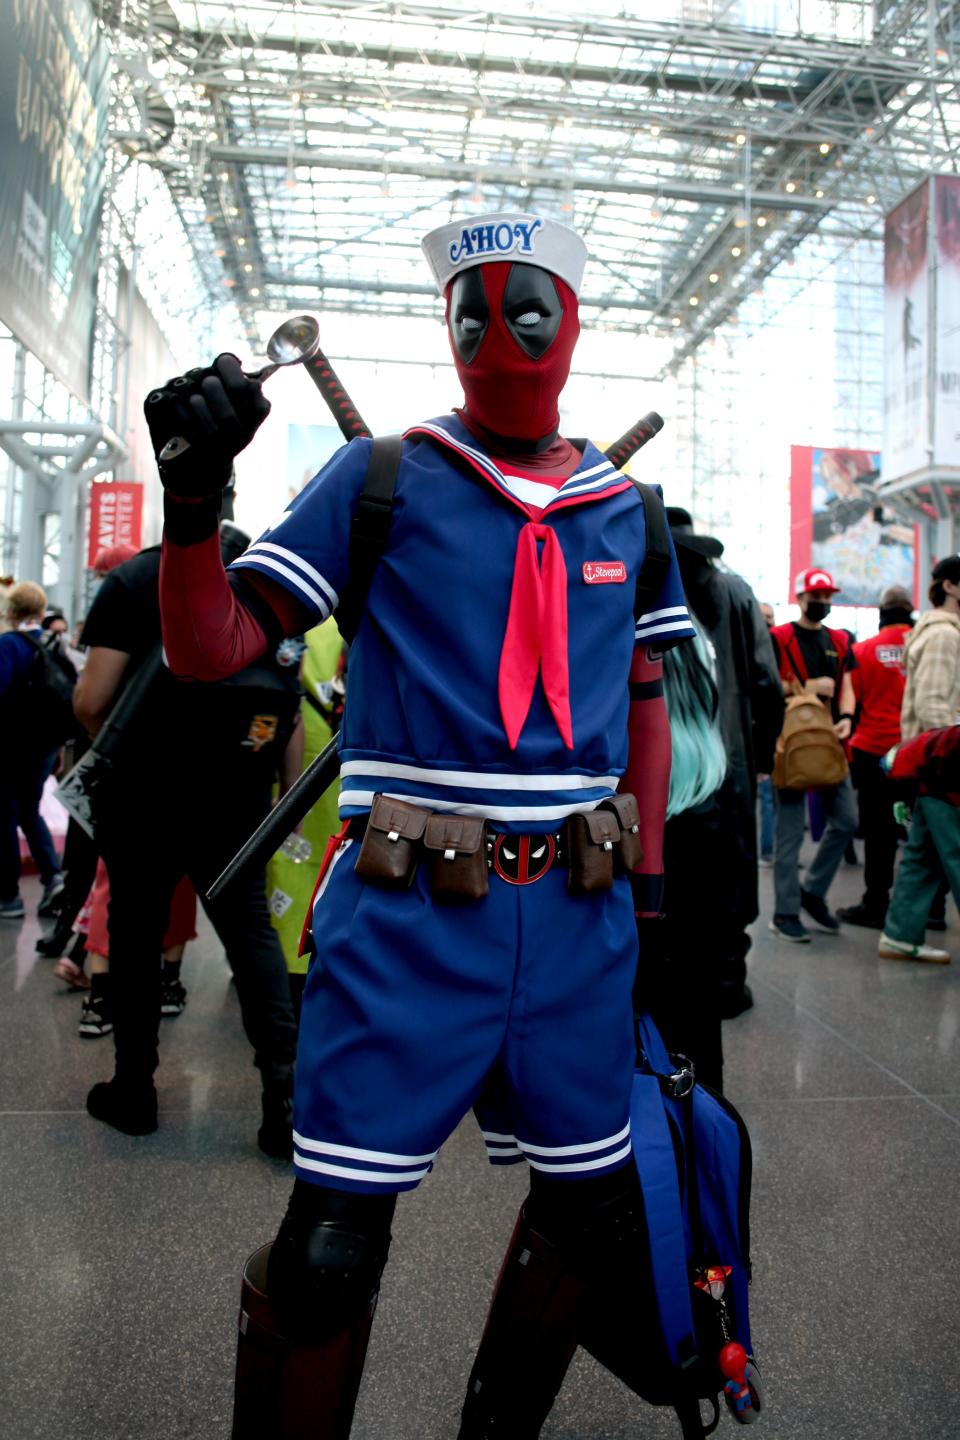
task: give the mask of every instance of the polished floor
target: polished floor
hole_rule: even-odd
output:
[[[208,929],[187,955],[187,1011],[162,1029],[161,1132],[144,1139],[128,1139],[90,1120],[82,1107],[87,1086],[111,1072],[111,1042],[78,1039],[79,997],[62,989],[34,951],[37,920],[0,929],[0,1315],[0,1437],[10,1440],[227,1440],[239,1277],[243,1257],[274,1231],[291,1181],[285,1166],[264,1160],[256,1149],[257,1087],[224,964]],[[957,1440],[960,1432],[960,938],[954,910],[947,942],[958,958],[949,968],[877,960],[874,933],[850,930],[801,948],[774,941],[764,926],[771,904],[765,872],[764,909],[750,966],[756,1008],[726,1027],[727,1090],[749,1121],[755,1147],[753,1324],[769,1400],[760,1435],[788,1440]],[[454,1440],[462,1391],[488,1296],[524,1184],[519,1168],[492,1172],[469,1123],[451,1139],[421,1191],[403,1200],[353,1434],[356,1440]],[[672,1418],[645,1407],[590,1361],[577,1357],[543,1440],[638,1440],[678,1434]],[[841,904],[857,898],[860,871],[844,868],[831,897]],[[36,881],[23,887],[30,916],[36,910]],[[718,1433],[732,1435],[735,1425],[725,1415]]]

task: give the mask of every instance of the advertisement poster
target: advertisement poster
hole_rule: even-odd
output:
[[[791,577],[811,565],[826,569],[842,589],[834,603],[852,606],[876,606],[881,591],[889,585],[902,585],[915,594],[915,529],[878,501],[875,490],[880,477],[880,453],[853,449],[791,446]]]
[[[935,421],[934,428],[934,457],[937,464],[960,467],[960,176],[938,176],[935,181],[936,211],[936,260],[937,264]]]
[[[84,399],[89,396],[90,358],[99,253],[99,228],[106,147],[109,56],[88,0],[3,0],[0,10],[0,317],[53,373]]]
[[[139,550],[142,542],[143,485],[132,482],[104,482],[94,482],[90,487],[90,520],[87,559],[87,567],[92,569],[98,550],[121,544],[130,545]]]
[[[897,480],[927,465],[930,423],[928,393],[931,338],[928,333],[928,234],[930,186],[926,181],[886,217],[884,257],[885,360],[884,369],[884,461],[886,480]]]
[[[286,503],[293,499],[345,442],[344,438],[338,427],[313,424],[289,423],[288,428],[287,469],[287,488]]]

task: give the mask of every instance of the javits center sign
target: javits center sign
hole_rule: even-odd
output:
[[[88,398],[99,247],[99,229],[106,148],[109,56],[87,0],[0,0],[0,317],[42,362],[81,397]]]

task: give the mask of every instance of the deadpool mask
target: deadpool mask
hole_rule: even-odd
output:
[[[463,387],[468,415],[486,429],[504,438],[534,441],[555,433],[559,424],[558,399],[568,377],[573,352],[579,333],[578,306],[575,294],[566,283],[543,268],[525,263],[494,262],[472,267],[456,277],[448,287],[446,317],[456,369]]]

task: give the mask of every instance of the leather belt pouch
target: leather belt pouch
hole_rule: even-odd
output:
[[[639,832],[639,810],[635,796],[626,792],[620,792],[610,799],[602,802],[598,809],[612,811],[617,817],[620,826],[619,857],[624,870],[631,871],[639,865],[644,857]]]
[[[475,900],[487,895],[489,888],[484,819],[477,817],[441,814],[431,814],[426,824],[423,843],[431,868],[431,885],[433,898],[442,903],[455,903]]]
[[[411,886],[416,870],[420,842],[430,818],[430,812],[413,805],[378,794],[374,799],[355,866],[355,873],[365,881],[388,888],[404,888]]]
[[[612,810],[596,809],[587,813],[572,815],[567,823],[568,851],[568,889],[571,894],[588,894],[612,889],[614,879],[614,852],[621,839],[620,819]]]

